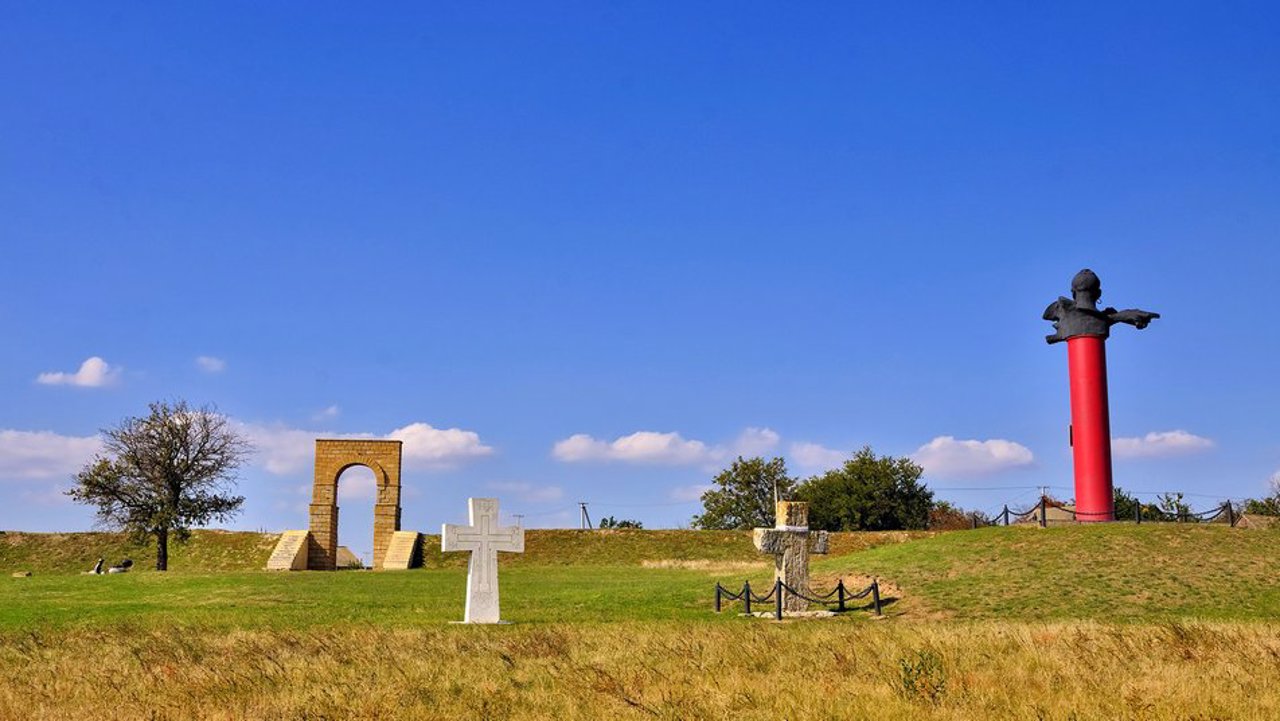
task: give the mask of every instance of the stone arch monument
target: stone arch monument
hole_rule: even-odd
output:
[[[339,509],[337,502],[338,481],[343,472],[354,466],[365,466],[373,472],[377,486],[374,513],[372,568],[381,570],[409,568],[420,563],[420,533],[401,531],[401,476],[402,442],[396,440],[340,439],[316,439],[313,496],[309,511],[309,531],[284,531],[267,565],[268,570],[335,570],[337,565]]]
[[[338,481],[344,471],[354,466],[364,466],[373,471],[377,487],[374,514],[372,567],[382,569],[393,534],[401,529],[401,470],[402,442],[393,440],[344,440],[316,439],[313,495],[310,511],[310,531],[313,542],[309,547],[307,567],[314,570],[334,570],[336,566],[338,539],[339,508],[336,504]]]

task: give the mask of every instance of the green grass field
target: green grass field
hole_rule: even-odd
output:
[[[824,589],[841,576],[856,584],[879,576],[890,600],[883,620],[862,609],[834,619],[776,622],[711,611],[714,583],[769,585],[772,565],[753,551],[748,533],[677,531],[529,531],[526,555],[503,555],[503,614],[513,625],[486,628],[451,625],[462,616],[465,554],[427,553],[428,568],[405,572],[270,573],[260,570],[273,543],[259,534],[201,533],[171,556],[173,571],[95,577],[79,575],[99,555],[130,556],[144,566],[153,555],[108,534],[0,535],[0,569],[34,571],[33,577],[7,579],[0,596],[0,718],[504,718],[724,718],[745,716],[919,718],[1280,718],[1280,590],[1280,532],[1239,530],[1221,526],[1116,524],[1096,527],[996,528],[938,534],[838,534],[831,555],[814,563],[815,585]],[[117,700],[108,706],[95,702],[105,693]]]

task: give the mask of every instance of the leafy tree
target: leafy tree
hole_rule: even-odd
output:
[[[1114,486],[1113,491],[1114,520],[1129,520],[1135,518],[1135,511],[1142,505],[1136,497],[1126,492],[1120,486]]]
[[[612,516],[609,516],[601,519],[599,526],[600,529],[642,529],[643,525],[641,521],[629,519],[623,519],[619,520]]]
[[[979,526],[991,525],[997,521],[980,511],[967,511],[961,507],[945,500],[938,500],[933,503],[929,511],[929,516],[927,527],[932,530],[957,530],[973,528],[975,517]]]
[[[189,538],[192,527],[229,519],[237,514],[245,498],[230,493],[235,484],[234,472],[249,454],[250,445],[235,432],[225,417],[208,408],[191,409],[185,401],[152,403],[147,418],[128,417],[117,426],[102,431],[105,453],[92,460],[75,478],[75,486],[66,493],[76,502],[96,506],[99,522],[129,531],[139,543],[154,536],[157,546],[156,570],[167,571],[170,535],[180,542]]]
[[[760,457],[746,459],[739,457],[726,469],[720,472],[713,480],[716,487],[702,494],[703,513],[692,518],[692,526],[702,529],[745,529],[774,526],[775,498],[787,499],[795,487],[795,480],[787,475],[784,459],[775,457],[769,462]]]
[[[1192,512],[1190,506],[1184,502],[1184,494],[1180,492],[1175,493],[1163,493],[1158,496],[1156,508],[1162,514],[1191,522],[1197,521],[1198,519],[1190,515]]]
[[[1280,475],[1270,481],[1271,494],[1261,499],[1245,499],[1243,506],[1243,512],[1253,514],[1272,516],[1280,516]]]
[[[908,458],[877,457],[870,447],[864,447],[838,468],[808,479],[798,486],[796,497],[809,503],[810,527],[819,530],[838,531],[920,529],[927,527],[934,494],[920,480],[923,469]]]

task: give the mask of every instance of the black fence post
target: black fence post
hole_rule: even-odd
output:
[[[1142,507],[1140,502],[1135,503],[1134,512],[1135,523],[1140,525],[1142,521]]]
[[[720,613],[722,609],[722,589],[721,585],[717,582],[715,592],[715,612]]]
[[[1226,504],[1229,523],[1231,527],[1235,527],[1237,520],[1237,516],[1234,511],[1232,502],[1228,500]]]
[[[978,527],[978,516],[976,512],[972,514],[972,529],[976,530]]]
[[[1046,497],[1042,495],[1040,502],[1040,526],[1043,528],[1047,527],[1046,507],[1047,507]]]
[[[839,612],[843,612],[846,610],[845,593],[845,588],[843,579],[839,579],[837,587],[838,607]]]
[[[744,582],[743,595],[746,615],[750,616],[752,612],[751,607],[752,600],[749,580]]]
[[[780,578],[775,581],[775,606],[776,620],[782,620],[783,614],[783,595],[785,586]]]
[[[1010,525],[1010,513],[1009,509],[1006,504],[1003,509],[1003,517],[1004,523],[1002,524],[1006,526]]]
[[[882,611],[881,600],[878,583],[878,579],[873,579],[871,587],[872,596],[874,609],[877,616],[882,615]]]

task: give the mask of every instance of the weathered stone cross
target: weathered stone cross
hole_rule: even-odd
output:
[[[775,555],[775,579],[779,579],[792,588],[802,593],[809,594],[809,553],[827,554],[828,534],[822,530],[811,535],[808,526],[808,504],[801,502],[778,501],[775,508],[775,528],[754,528],[754,544],[760,552]],[[784,593],[783,611],[806,611],[809,602],[790,593]]]
[[[498,500],[491,498],[469,498],[469,526],[442,524],[442,552],[470,551],[464,623],[500,623],[497,555],[499,551],[520,553],[524,551],[524,535],[521,527],[500,527],[498,520]]]

